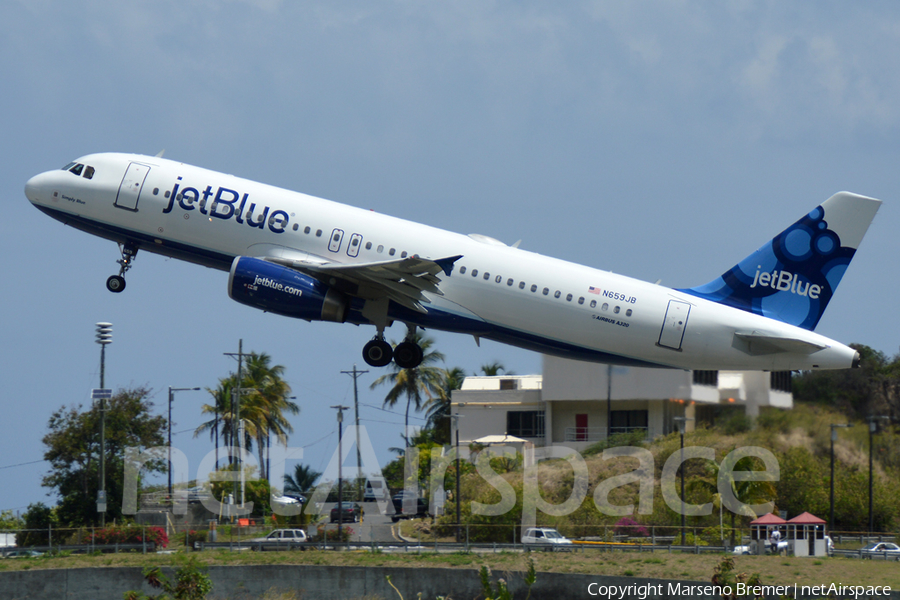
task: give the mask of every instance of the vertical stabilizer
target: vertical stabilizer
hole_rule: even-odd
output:
[[[815,328],[834,293],[882,201],[846,192],[836,194],[721,276],[706,285],[679,291],[811,330]]]

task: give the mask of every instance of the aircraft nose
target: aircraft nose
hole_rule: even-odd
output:
[[[45,172],[31,177],[25,184],[25,194],[29,201],[35,204],[39,204],[43,202],[42,193],[47,186],[43,185],[47,178]]]

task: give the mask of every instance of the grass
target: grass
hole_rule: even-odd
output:
[[[305,552],[252,552],[208,551],[191,554],[206,566],[250,565],[322,565],[401,568],[434,567],[477,570],[486,565],[495,572],[525,571],[526,554],[507,552],[493,554],[373,553],[365,551],[351,552],[326,552],[313,550]],[[639,558],[632,552],[587,550],[569,553],[530,553],[538,572],[574,573],[649,578],[708,581],[722,555],[690,555],[659,553]],[[895,562],[853,559],[840,557],[817,559],[768,556],[735,556],[737,572],[759,572],[766,584],[820,585],[834,583],[849,585],[888,585],[900,589],[900,570]],[[76,555],[58,558],[46,557],[0,561],[0,572],[35,569],[62,569],[120,567],[177,566],[178,555],[119,554],[99,556]]]

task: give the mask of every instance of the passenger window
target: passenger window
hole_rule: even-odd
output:
[[[507,285],[510,286],[512,286],[514,284],[514,280],[511,278],[510,277],[507,281]]]
[[[549,294],[549,288],[544,287],[542,291],[542,294],[546,296],[547,295]]]
[[[628,316],[628,317],[632,316],[632,309],[628,309],[626,312],[626,316]]]
[[[620,308],[619,306],[615,306],[613,312],[615,313],[613,314],[618,314],[620,312]]]
[[[168,199],[170,196],[170,191],[167,190],[164,195],[164,198]]]
[[[337,243],[337,242],[341,241],[341,235],[336,233],[335,233],[333,237],[333,242]]]
[[[95,172],[94,168],[90,166],[86,166],[83,176],[83,177],[87,179],[92,179],[93,176]]]
[[[365,247],[367,251],[368,250],[371,250],[372,246],[372,244],[371,242],[367,242]]]
[[[394,248],[392,248],[389,250],[389,254],[390,256],[394,256],[396,251]]]
[[[519,289],[524,289],[526,284],[525,283],[524,281],[520,281],[519,285]]]
[[[293,223],[293,231],[297,231],[299,230],[299,226],[296,222],[294,225]]]
[[[537,288],[537,285],[533,283],[530,289],[532,293],[536,292]]]
[[[477,269],[473,269],[471,274],[472,274],[473,277],[477,277],[478,273],[478,271]]]
[[[405,258],[407,256],[407,252],[406,251],[402,251],[401,254],[401,258]]]
[[[583,305],[585,300],[585,298],[583,297],[579,297],[578,302],[579,305]]]
[[[554,294],[554,298],[559,299],[561,295],[561,292],[557,290]]]
[[[158,195],[159,191],[159,188],[154,188],[152,193],[154,196]]]
[[[483,279],[486,281],[490,279],[490,274],[487,272],[485,272],[483,276]]]
[[[495,279],[495,282],[499,284],[500,283],[502,282],[502,277],[498,275]]]
[[[463,266],[460,269],[460,274],[465,274],[467,270],[467,267]]]
[[[377,248],[377,253],[383,253],[384,249],[384,247],[383,245],[379,245]]]
[[[603,311],[607,311],[609,307],[608,303],[604,303],[601,308]]]
[[[307,225],[304,229],[304,233],[307,234],[309,234],[311,232],[311,228],[308,226]]]
[[[318,229],[316,232],[316,237],[321,237],[323,232],[321,229]]]
[[[573,296],[570,292],[566,297],[566,301],[570,301],[569,302],[572,300]]]
[[[355,247],[356,246],[359,244],[359,238],[353,237],[351,240],[351,245]]]
[[[590,304],[590,308],[596,308],[597,304],[597,301],[595,300],[591,300]]]

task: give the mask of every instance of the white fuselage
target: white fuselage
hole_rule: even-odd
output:
[[[364,264],[415,255],[430,259],[461,255],[450,276],[440,276],[443,296],[429,295],[428,314],[418,318],[413,310],[391,318],[497,340],[527,348],[581,359],[693,369],[785,370],[850,368],[856,355],[855,350],[810,331],[653,284],[514,248],[484,237],[462,235],[161,158],[122,154],[95,154],[78,159],[96,170],[90,180],[60,169],[32,177],[25,189],[30,202],[60,221],[116,241],[136,240],[142,249],[227,270],[234,257],[300,257],[311,262]],[[747,332],[804,341],[823,348],[814,352],[749,354],[736,342],[735,334]],[[132,190],[122,180],[132,163],[139,165]]]

